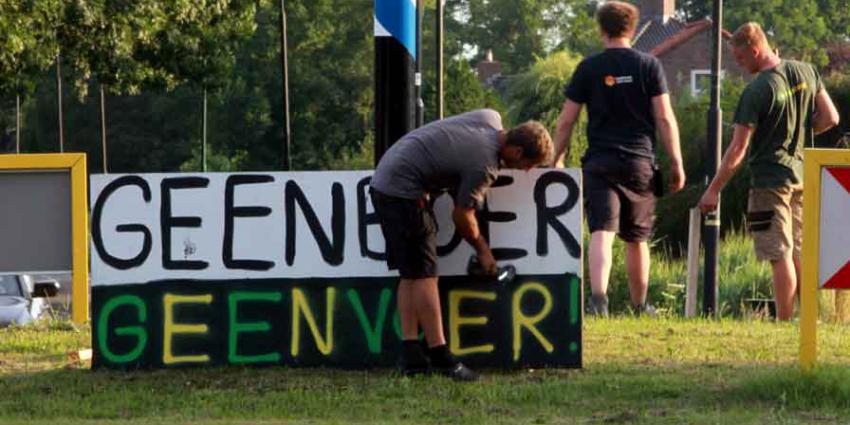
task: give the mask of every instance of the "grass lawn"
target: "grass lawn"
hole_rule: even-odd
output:
[[[798,333],[796,325],[754,321],[698,321],[618,318],[609,320],[589,320],[585,325],[584,370],[525,370],[509,372],[486,371],[483,382],[462,385],[442,378],[403,378],[385,370],[368,372],[315,369],[249,368],[238,367],[134,372],[90,371],[84,366],[69,365],[65,352],[90,346],[88,330],[78,331],[66,324],[48,324],[33,328],[0,329],[0,423],[69,425],[79,423],[185,424],[324,423],[667,423],[756,423],[850,423],[850,326],[819,325],[821,369],[807,376],[797,369]]]

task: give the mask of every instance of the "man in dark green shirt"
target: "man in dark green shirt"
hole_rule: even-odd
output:
[[[736,63],[757,76],[747,86],[741,96],[734,116],[735,126],[733,140],[724,155],[719,170],[699,202],[702,212],[716,211],[720,192],[742,162],[749,148],[748,157],[752,174],[748,203],[748,226],[753,235],[757,258],[771,262],[778,320],[787,320],[791,318],[801,270],[799,261],[802,236],[803,150],[805,146],[812,146],[814,136],[838,124],[838,114],[814,67],[806,63],[781,59],[771,48],[761,27],[755,23],[748,23],[741,26],[732,37],[732,47]]]

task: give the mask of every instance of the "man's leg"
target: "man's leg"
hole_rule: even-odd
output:
[[[615,233],[611,231],[600,230],[591,233],[591,237],[588,255],[589,270],[588,271],[591,283],[591,313],[604,317],[608,316],[608,305],[607,292],[612,264],[612,249]]]
[[[792,319],[797,288],[799,262],[795,260],[796,248],[801,240],[800,217],[795,217],[795,209],[799,208],[801,217],[802,196],[796,196],[799,206],[795,205],[794,188],[786,186],[774,188],[752,188],[749,193],[747,222],[749,229],[752,233],[757,259],[770,261],[772,270],[775,306],[778,320],[785,321]]]
[[[606,294],[612,265],[612,248],[615,235],[615,232],[601,230],[592,233],[588,252],[589,272],[591,283],[591,288],[592,294]]]
[[[619,235],[625,242],[625,260],[628,279],[631,305],[635,314],[647,314],[651,316],[655,315],[654,309],[647,305],[647,294],[649,281],[650,259],[649,245],[647,241],[651,238],[654,225],[656,198],[652,190],[655,172],[651,161],[643,160],[634,160],[629,163],[629,168],[635,177],[634,182],[630,180],[622,183],[619,191],[621,198],[621,211]]]
[[[416,323],[422,326],[428,346],[428,355],[431,367],[434,371],[460,381],[473,381],[478,379],[478,375],[456,360],[451,354],[446,343],[443,328],[437,277],[406,280],[406,295],[409,302],[405,304],[405,309],[413,310]],[[416,338],[418,330],[414,327],[411,335],[405,331],[405,344],[409,346],[411,351],[414,346],[421,349]],[[403,306],[400,301],[399,308]]]
[[[786,259],[771,262],[773,274],[773,281],[777,315],[777,320],[784,321],[790,320],[793,314],[795,297],[797,285],[797,277],[794,262],[791,256],[784,258]]]
[[[401,278],[397,292],[397,303],[403,339],[402,348],[401,365],[403,373],[410,375],[414,375],[424,373],[428,370],[428,359],[418,339],[419,333],[419,322],[416,307],[416,280]]]
[[[800,256],[794,254],[793,260],[794,272],[795,270],[796,286],[795,284],[796,289],[794,297],[799,300],[800,292],[800,288],[802,281],[802,272]]]
[[[647,241],[641,242],[626,242],[625,258],[630,290],[630,298],[633,306],[644,306],[646,302],[648,288],[650,261],[650,254]]]
[[[799,300],[800,289],[802,282],[802,270],[801,266],[802,250],[802,232],[803,204],[804,194],[802,188],[796,188],[792,193],[791,203],[792,221],[792,231],[794,247],[794,263],[797,286],[796,296]]]
[[[419,327],[418,316],[415,307],[415,286],[416,280],[402,278],[399,284],[397,292],[397,303],[400,319],[402,334],[405,341],[418,339]]]
[[[412,280],[413,305],[416,313],[417,322],[423,329],[427,343],[429,348],[446,344],[446,342],[443,329],[437,277],[427,278]]]

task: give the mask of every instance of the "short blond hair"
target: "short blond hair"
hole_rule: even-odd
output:
[[[523,159],[531,160],[539,164],[548,163],[553,155],[554,147],[549,133],[545,127],[539,122],[535,121],[528,121],[509,130],[506,136],[506,144],[521,147],[523,151]]]
[[[752,46],[768,48],[770,47],[765,33],[760,24],[753,22],[747,22],[739,27],[732,36],[731,42],[733,46],[738,47]]]

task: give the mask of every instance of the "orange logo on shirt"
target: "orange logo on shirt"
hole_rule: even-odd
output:
[[[616,83],[616,81],[615,77],[609,75],[605,77],[604,80],[605,85],[609,87],[613,87]]]

